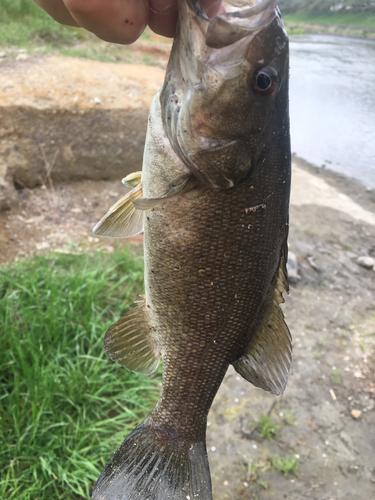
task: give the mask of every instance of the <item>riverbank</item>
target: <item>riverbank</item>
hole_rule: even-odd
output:
[[[314,15],[310,13],[291,13],[287,14],[283,14],[283,20],[290,35],[313,34],[327,34],[341,36],[372,39],[375,39],[375,15],[371,14],[367,15],[363,14],[330,14]]]
[[[21,59],[33,55],[58,55],[92,59],[108,62],[122,62],[136,64],[158,65],[158,54],[170,51],[171,40],[154,34],[148,27],[137,42],[130,47],[107,43],[97,38],[91,33],[83,29],[64,26],[57,23],[32,2],[13,2],[9,0],[4,0],[0,6],[0,60],[17,58]],[[375,14],[326,13],[319,15],[308,13],[283,13],[283,18],[289,33],[293,35],[304,34],[318,34],[325,33],[334,35],[375,39]]]

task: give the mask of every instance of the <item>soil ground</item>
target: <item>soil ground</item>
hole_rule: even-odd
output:
[[[375,193],[346,178],[322,169],[316,169],[295,158],[293,165],[293,183],[291,204],[290,251],[296,256],[298,275],[291,284],[291,292],[284,306],[286,319],[293,336],[294,356],[289,382],[284,395],[277,398],[253,387],[230,370],[216,398],[209,417],[208,446],[215,500],[260,499],[298,499],[330,500],[375,499],[375,307],[375,271],[360,266],[357,262],[359,255],[375,256]],[[0,213],[0,261],[4,263],[40,252],[80,252],[90,248],[111,252],[116,245],[125,245],[127,241],[94,238],[91,228],[126,190],[120,181],[85,181],[71,184],[49,185],[17,191],[17,199],[10,210]],[[274,455],[294,457],[298,463],[298,471],[287,475],[278,470]],[[253,422],[259,422],[262,413],[269,418],[275,430],[270,439],[263,438]],[[142,245],[142,235],[131,239],[132,244]]]

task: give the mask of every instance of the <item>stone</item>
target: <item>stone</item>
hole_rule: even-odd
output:
[[[351,416],[355,419],[359,419],[361,416],[361,412],[359,410],[353,409],[351,413]]]
[[[358,256],[357,262],[359,265],[367,269],[373,269],[375,266],[375,259],[369,256],[360,256],[359,258]]]

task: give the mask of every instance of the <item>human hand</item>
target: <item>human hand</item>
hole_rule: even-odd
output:
[[[173,37],[175,33],[177,20],[177,0],[33,0],[44,10],[57,21],[62,24],[84,28],[92,32],[100,38],[113,43],[126,44],[133,43],[141,34],[147,25],[156,33],[168,37]],[[201,0],[205,7],[220,3],[220,0]]]

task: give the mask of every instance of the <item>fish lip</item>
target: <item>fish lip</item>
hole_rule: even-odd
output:
[[[272,6],[275,8],[279,0],[262,0],[251,8],[230,12],[225,14],[221,14],[214,17],[219,17],[229,19],[234,17],[237,18],[248,18],[254,16],[263,12],[268,8]],[[188,3],[191,9],[195,11],[196,15],[206,20],[210,21],[211,19],[207,15],[203,8],[199,7],[199,0],[187,0]]]
[[[217,15],[211,18],[209,18],[200,4],[199,0],[187,0],[188,5],[197,19],[205,36],[206,45],[211,48],[218,49],[228,46],[241,39],[257,32],[271,24],[278,15],[276,9],[278,0],[262,0],[254,6],[244,9]]]

